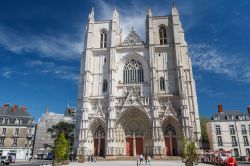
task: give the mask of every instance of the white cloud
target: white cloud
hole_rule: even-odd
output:
[[[250,62],[249,59],[243,58],[236,55],[230,55],[225,52],[223,52],[216,48],[209,45],[203,44],[191,44],[189,48],[193,66],[196,67],[201,70],[208,71],[214,73],[221,74],[225,76],[230,79],[239,81],[244,82],[250,82],[250,68],[245,66],[250,66]]]
[[[34,61],[30,61],[26,62],[26,66],[32,68],[36,71],[42,74],[53,74],[57,76],[59,78],[71,80],[78,80],[79,76],[79,74],[74,67],[73,67],[62,65],[55,64],[54,62],[47,62],[40,60],[36,60]],[[78,72],[78,69],[77,70]]]
[[[35,34],[27,33],[29,34],[24,34],[21,32],[0,25],[0,46],[1,46],[8,50],[17,54],[21,54],[27,52],[34,52],[40,55],[41,56],[50,57],[54,57],[62,59],[70,59],[79,58],[81,54],[82,50],[82,41],[78,41],[67,34],[62,34],[61,36],[57,36],[42,34]]]
[[[2,72],[2,76],[6,78],[10,78],[14,75],[19,75],[24,76],[29,74],[25,72],[21,72],[10,70]]]

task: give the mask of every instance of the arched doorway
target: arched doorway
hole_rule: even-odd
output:
[[[163,123],[162,128],[163,133],[165,142],[165,154],[168,156],[176,156],[180,155],[180,144],[179,146],[180,140],[180,128],[179,123],[175,118],[169,117],[171,118],[166,118]]]
[[[116,129],[118,134],[117,135],[117,144],[121,146],[117,148],[120,153],[127,156],[135,156],[141,154],[151,154],[152,152],[152,130],[151,121],[147,115],[146,113],[141,110],[136,108],[132,108],[123,112],[123,114],[118,118],[117,123],[117,127]]]
[[[104,127],[104,122],[100,121],[102,120],[97,120],[93,123],[92,123],[91,127],[91,131],[93,139],[93,154],[96,156],[104,156],[105,154],[105,139],[106,131]]]

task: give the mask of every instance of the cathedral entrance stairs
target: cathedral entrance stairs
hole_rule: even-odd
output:
[[[97,161],[105,161],[120,160],[132,160],[136,161],[138,158],[139,157],[127,156],[110,156],[106,157],[97,157]],[[153,160],[181,160],[183,159],[179,156],[156,156],[151,159]]]

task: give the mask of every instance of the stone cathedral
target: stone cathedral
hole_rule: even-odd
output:
[[[154,16],[149,8],[145,17],[145,31],[146,41],[143,41],[137,33],[132,28],[123,41],[118,10],[114,9],[111,20],[95,20],[93,8],[90,13],[86,27],[84,46],[81,62],[80,78],[79,82],[77,120],[75,132],[75,154],[84,156],[92,154],[96,156],[134,156],[141,154],[155,156],[176,156],[181,154],[181,142],[184,137],[195,142],[199,147],[201,139],[200,123],[195,83],[193,76],[191,59],[188,53],[188,47],[184,37],[184,33],[177,9],[175,5],[172,6],[171,15],[165,16]]]

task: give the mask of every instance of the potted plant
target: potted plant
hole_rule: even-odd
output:
[[[186,160],[186,166],[193,166],[196,161],[197,161],[198,157],[197,153],[197,149],[194,142],[192,142],[188,144],[186,148],[187,153]]]

